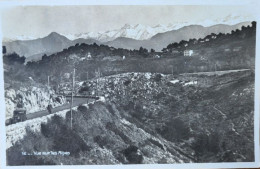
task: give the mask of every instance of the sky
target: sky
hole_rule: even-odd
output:
[[[200,24],[209,25],[221,23],[234,24],[235,22],[250,21],[254,20],[250,11],[242,6],[27,6],[21,7],[14,7],[6,9],[2,11],[2,32],[4,38],[13,38],[18,36],[37,37],[43,37],[52,32],[56,32],[62,34],[74,34],[112,30],[120,28],[126,24],[142,24],[152,26],[159,24],[177,24],[182,22],[186,22],[192,24]]]

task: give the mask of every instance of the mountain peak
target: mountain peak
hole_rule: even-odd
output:
[[[54,39],[52,40],[57,39],[64,41],[68,41],[69,39],[67,37],[56,32],[51,32],[48,36],[44,37],[48,39]]]
[[[56,32],[52,32],[47,36],[57,36],[55,37],[60,36],[62,36]]]
[[[156,24],[158,25],[154,26],[154,28],[162,27],[162,25],[160,24]]]
[[[134,29],[145,29],[147,27],[144,25],[140,24],[136,24],[134,27]]]
[[[131,25],[130,24],[126,24],[121,28],[124,29],[130,29],[131,27]]]

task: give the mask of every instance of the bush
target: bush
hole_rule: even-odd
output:
[[[132,142],[122,131],[118,129],[118,128],[114,123],[108,122],[106,125],[106,129],[107,129],[113,132],[117,135],[127,144],[131,144]]]
[[[154,79],[156,82],[160,82],[162,77],[162,75],[160,74],[156,74],[154,78]]]
[[[107,145],[107,140],[103,137],[99,135],[95,137],[94,136],[94,141],[102,148],[104,148],[105,145]]]
[[[130,146],[123,151],[123,153],[128,161],[129,161],[130,164],[141,164],[143,160],[143,157],[140,153],[139,155],[138,148],[135,146],[132,145]]]
[[[164,149],[163,145],[158,142],[159,141],[154,140],[151,138],[147,139],[153,144],[162,149],[163,151]]]
[[[70,152],[70,154],[74,156],[78,156],[80,151],[89,151],[90,149],[90,147],[86,145],[86,144],[83,139],[72,130],[69,128],[67,127],[62,129],[64,130],[60,133],[56,133],[56,134],[53,138],[54,141],[53,142],[54,144],[52,148],[57,151],[63,151]]]
[[[88,108],[87,107],[83,105],[79,105],[77,109],[78,111],[83,112],[87,112]]]
[[[66,151],[72,153],[70,154],[75,156],[78,155],[80,151],[89,151],[90,147],[86,145],[86,144],[82,138],[76,133],[72,130],[70,128],[66,123],[60,116],[54,115],[50,121],[46,124],[41,124],[41,133],[46,137],[52,142],[52,146],[50,149],[58,151]]]
[[[166,123],[166,124],[163,128],[163,129],[158,131],[164,138],[170,141],[181,141],[189,138],[190,136],[191,135],[188,127],[182,120],[178,119],[175,119],[171,121]]]
[[[222,148],[225,149],[225,145],[224,143],[220,143],[220,137],[218,133],[216,132],[214,132],[209,135],[205,134],[204,133],[199,135],[195,138],[195,142],[192,145],[192,147],[197,155],[200,155],[208,153],[212,153],[216,154],[220,152]],[[219,146],[222,144],[222,147]]]
[[[131,80],[128,80],[124,82],[124,85],[127,86],[131,83]]]
[[[79,93],[88,92],[90,91],[90,87],[88,86],[83,86],[85,87],[81,87],[79,91]]]

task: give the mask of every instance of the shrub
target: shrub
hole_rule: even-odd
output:
[[[79,93],[81,93],[90,91],[90,87],[89,86],[85,86],[80,88]]]
[[[220,150],[226,146],[224,145],[226,144],[222,143],[220,143],[220,137],[218,133],[216,132],[214,132],[209,135],[202,133],[195,137],[195,141],[192,145],[192,147],[197,155],[207,154],[208,153],[212,153],[216,154],[223,150]],[[222,148],[219,146],[222,144]]]
[[[131,80],[128,80],[124,82],[124,85],[127,86],[131,83]]]
[[[95,137],[94,136],[94,141],[102,148],[104,148],[105,145],[107,145],[107,140],[103,137],[99,135]]]
[[[108,122],[106,125],[106,129],[107,129],[113,132],[117,135],[127,144],[131,144],[132,142],[122,131],[118,129],[118,128],[114,123]]]
[[[189,138],[190,134],[189,128],[188,127],[182,120],[178,119],[175,119],[171,121],[166,123],[166,124],[163,128],[163,129],[158,131],[164,138],[170,141],[179,141],[184,140]]]
[[[162,75],[160,74],[156,74],[154,78],[154,79],[156,82],[160,82],[162,77]]]
[[[41,133],[46,137],[52,142],[52,146],[51,149],[58,151],[66,151],[72,153],[70,154],[75,156],[78,155],[80,151],[89,151],[90,147],[86,145],[84,141],[77,133],[70,129],[70,128],[66,123],[60,116],[54,115],[49,122],[45,124],[41,124]],[[66,113],[69,114],[71,113]]]
[[[130,164],[141,164],[143,160],[143,156],[142,155],[138,153],[138,148],[135,146],[132,145],[130,146],[123,151],[123,153],[128,161],[129,161]]]
[[[154,140],[151,138],[147,139],[153,144],[162,149],[163,151],[164,149],[163,145],[158,142],[159,141]]]
[[[77,110],[81,112],[87,112],[88,108],[85,106],[81,104],[81,105],[78,106]]]

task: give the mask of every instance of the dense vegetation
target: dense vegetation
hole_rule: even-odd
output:
[[[118,49],[103,45],[91,44],[93,45],[83,44],[77,44],[66,49],[61,52],[47,56],[47,55],[42,56],[42,60],[35,62],[28,62],[26,65],[22,64],[24,57],[22,57],[20,61],[17,54],[4,55],[4,62],[6,67],[11,67],[10,72],[5,71],[5,82],[9,83],[9,79],[7,78],[28,81],[28,77],[32,77],[34,81],[39,82],[43,84],[47,84],[47,76],[50,76],[51,85],[55,88],[57,88],[59,84],[67,81],[64,77],[65,73],[71,73],[74,66],[76,69],[77,80],[81,81],[97,77],[98,76],[105,76],[127,72],[155,72],[167,74],[177,74],[187,72],[196,72],[207,71],[254,68],[255,54],[256,22],[252,22],[252,26],[244,27],[240,30],[236,30],[229,34],[211,34],[202,39],[192,39],[188,41],[182,41],[178,43],[169,44],[162,52],[149,51],[141,46],[139,50]],[[183,50],[193,50],[194,54],[190,57],[183,57]],[[90,53],[92,58],[83,60],[82,58],[86,58]],[[12,62],[18,63],[14,66],[12,66]],[[156,55],[161,58],[155,58]]]
[[[175,77],[171,75],[159,78],[158,74],[144,75],[146,74],[129,74],[118,76],[109,77],[100,84],[99,89],[99,94],[109,96],[109,100],[114,100],[118,106],[130,114],[126,119],[153,135],[159,134],[164,138],[172,142],[181,144],[183,149],[194,150],[194,157],[197,162],[242,161],[250,161],[254,159],[253,121],[254,117],[254,74],[249,73],[232,73],[218,76],[213,74],[211,77],[197,76],[200,80],[206,79],[214,82],[208,82],[208,87],[193,85],[184,85],[185,81],[189,83],[189,77],[185,77],[184,82],[179,82],[175,84],[168,82]],[[92,82],[87,82],[83,85],[90,86],[90,90],[96,90]],[[122,81],[128,83],[119,83],[119,79]]]
[[[104,82],[100,85],[99,94],[106,95],[109,101],[80,106],[73,113],[73,129],[70,128],[70,111],[66,114],[65,119],[55,116],[46,123],[41,125],[40,133],[27,130],[27,135],[7,151],[8,165],[72,164],[119,164],[160,163],[201,162],[231,162],[238,161],[249,162],[254,160],[254,134],[253,130],[254,112],[254,75],[248,71],[239,73],[232,73],[216,76],[208,77],[208,80],[217,80],[214,86],[204,87],[184,84],[189,82],[189,77],[184,81],[176,83],[169,82],[177,77],[171,75],[163,76],[158,74],[130,73],[106,77],[100,80]],[[19,154],[20,150],[27,152],[61,151],[70,152],[70,156],[23,156]],[[88,91],[96,91],[95,81],[88,81],[82,87],[88,86]],[[204,78],[202,74],[199,78]]]
[[[80,93],[91,92],[104,96],[111,102],[88,106],[80,106],[77,111],[73,112],[74,121],[72,130],[69,125],[70,113],[67,114],[65,119],[55,116],[46,123],[41,125],[41,131],[37,133],[28,130],[25,138],[7,150],[8,165],[47,164],[124,164],[149,163],[154,162],[158,163],[195,162],[216,162],[253,161],[254,157],[253,121],[254,117],[254,74],[256,25],[254,21],[251,26],[236,30],[229,34],[211,34],[202,39],[185,41],[168,45],[162,52],[149,51],[142,47],[138,50],[117,49],[109,46],[93,44],[78,44],[53,55],[44,55],[40,61],[25,63],[25,58],[14,54],[3,55],[6,87],[15,88],[29,83],[46,84],[49,75],[51,85],[54,89],[63,83],[71,80],[64,75],[76,69],[77,81],[86,81],[80,89]],[[177,74],[188,72],[200,72],[233,69],[251,69],[252,73],[248,71],[244,74],[236,73],[210,77],[202,74],[199,78],[210,83],[204,86],[184,85],[191,80],[188,76],[184,80],[174,83],[170,82],[182,77]],[[30,152],[37,151],[68,151],[72,153],[69,157],[27,156],[16,155],[21,150]],[[184,50],[193,50],[195,54],[190,57],[183,56]],[[101,76],[98,86],[95,79]],[[133,73],[136,72],[152,72],[152,74],[146,73]],[[90,52],[92,58],[87,58]],[[175,75],[163,75],[159,73],[170,74]],[[154,58],[157,54],[161,58]]]
[[[35,132],[28,129],[24,138],[7,150],[7,161],[8,165],[62,165],[60,164],[69,165],[103,164],[136,164],[156,162],[157,163],[170,163],[191,162],[190,158],[183,155],[176,150],[174,143],[168,142],[159,136],[154,136],[137,127],[138,126],[123,119],[127,112],[117,109],[113,103],[110,102],[106,103],[98,102],[93,105],[85,106],[83,105],[79,106],[77,110],[73,112],[73,130],[70,126],[70,112],[67,112],[65,118],[54,115],[47,123],[42,124],[40,132]],[[68,155],[43,155],[45,154],[35,155],[34,152],[51,152],[49,151],[56,152],[62,151],[71,153]],[[22,155],[21,151],[34,154],[32,155]]]

